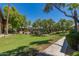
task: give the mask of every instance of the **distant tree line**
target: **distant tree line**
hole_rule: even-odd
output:
[[[45,19],[43,20],[39,19],[35,21],[32,25],[33,28],[37,30],[35,30],[38,34],[39,32],[39,31],[46,34],[53,32],[55,32],[59,31],[64,32],[71,29],[73,24],[73,21],[71,20],[61,19],[57,22],[56,22],[52,19]]]

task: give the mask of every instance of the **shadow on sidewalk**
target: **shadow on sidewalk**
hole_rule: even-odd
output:
[[[45,53],[41,52],[36,55],[38,56],[54,56],[46,53]]]
[[[61,51],[62,53],[66,53],[66,50],[68,46],[67,40],[65,39],[62,46]]]
[[[61,49],[61,52],[65,54],[66,55],[67,55],[75,51],[76,50],[71,49],[68,45],[67,40],[65,38],[63,45]]]

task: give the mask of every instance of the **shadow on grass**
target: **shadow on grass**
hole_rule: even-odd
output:
[[[42,44],[46,44],[50,43],[51,40],[45,40],[41,41],[35,41],[30,43],[30,45],[37,44],[38,45]]]
[[[41,53],[37,50],[33,48],[31,48],[27,46],[23,46],[19,47],[15,49],[8,51],[0,53],[0,56],[52,56],[50,55],[45,53]]]
[[[39,51],[33,48],[31,48],[27,46],[22,46],[20,47],[19,47],[13,50],[8,51],[1,53],[0,52],[0,56],[33,56],[37,55],[38,52]]]

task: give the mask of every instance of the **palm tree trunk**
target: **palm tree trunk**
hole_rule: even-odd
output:
[[[0,24],[0,34],[2,34],[1,27],[1,21]],[[1,19],[0,18],[0,20],[1,20]]]
[[[6,24],[6,34],[8,34],[8,26],[9,14],[9,3],[8,5],[8,12]]]

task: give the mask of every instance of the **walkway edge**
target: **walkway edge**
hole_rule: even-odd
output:
[[[68,46],[66,39],[66,37],[64,37],[58,40],[58,41],[54,43],[43,51],[42,52],[46,54],[48,54],[54,56],[65,56],[65,53]]]

